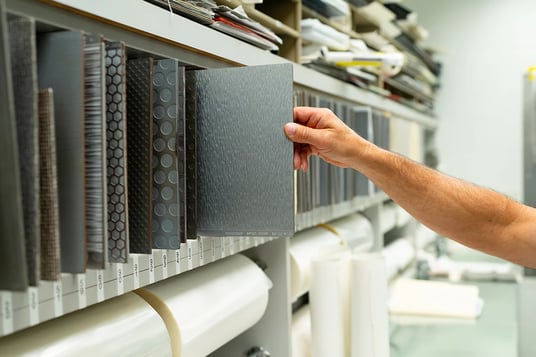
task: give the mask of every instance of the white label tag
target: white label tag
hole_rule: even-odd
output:
[[[134,285],[134,289],[138,289],[140,286],[140,281],[139,262],[139,256],[137,255],[132,255],[133,269],[133,275]]]
[[[162,250],[162,262],[163,276],[162,274],[163,279],[169,278],[168,277],[168,265],[167,256],[167,252],[166,250]]]
[[[79,309],[83,309],[87,306],[86,285],[85,274],[77,274],[78,291]]]
[[[227,255],[225,254],[226,250],[225,245],[226,241],[225,239],[220,239],[220,256],[221,254],[220,258],[223,258]]]
[[[123,273],[124,275],[123,267],[123,263],[116,263],[116,273],[117,291],[117,295],[120,295],[124,293],[124,278]]]
[[[175,268],[176,274],[177,274],[181,273],[180,258],[180,250],[175,250],[175,259],[176,257],[175,264]]]
[[[56,281],[53,283],[54,297],[54,313],[55,317],[59,317],[59,316],[63,315],[63,299],[62,282],[60,281]]]
[[[235,239],[233,238],[231,238],[229,242],[229,254],[232,255],[234,254],[235,243]]]
[[[97,277],[97,301],[100,302],[104,301],[105,296],[104,293],[104,271],[102,270],[98,270],[96,271]]]
[[[212,261],[215,261],[216,257],[216,238],[211,238],[211,255]]]
[[[151,284],[155,282],[155,278],[154,259],[154,253],[149,256],[149,283]]]
[[[204,244],[203,242],[204,240],[200,238],[199,241],[199,255],[200,265],[204,265]]]
[[[38,288],[36,287],[29,287],[28,290],[28,297],[29,315],[29,319],[30,327],[39,323],[39,305]]]
[[[3,332],[4,335],[9,334],[13,332],[13,312],[12,293],[7,291],[0,293],[1,299],[2,312]]]
[[[188,242],[187,246],[188,250],[187,255],[188,253],[188,259],[187,264],[188,262],[188,268],[189,270],[193,269],[193,259],[192,244],[194,243]]]

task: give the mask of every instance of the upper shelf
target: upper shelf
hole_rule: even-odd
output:
[[[97,30],[107,38],[118,36],[117,31],[121,31],[121,37],[128,39],[144,39],[142,46],[158,47],[164,56],[180,50],[186,55],[180,59],[193,65],[221,67],[241,65],[246,66],[285,63],[293,63],[295,84],[384,111],[394,117],[415,121],[429,128],[437,127],[437,119],[371,92],[320,73],[219,32],[183,17],[171,13],[142,0],[94,0],[90,2],[83,0],[55,0],[27,1],[7,0],[7,8],[11,11],[29,14],[40,20],[55,25],[75,28],[83,26],[88,31]],[[66,9],[64,13],[49,5]],[[72,16],[73,12],[82,16]]]

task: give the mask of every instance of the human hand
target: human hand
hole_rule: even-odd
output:
[[[294,123],[287,123],[284,127],[284,131],[287,137],[294,142],[294,169],[308,170],[308,157],[311,155],[317,155],[327,162],[340,167],[351,167],[356,159],[357,152],[360,142],[366,141],[342,122],[331,110],[323,108],[303,107],[294,107]]]

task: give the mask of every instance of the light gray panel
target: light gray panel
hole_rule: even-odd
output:
[[[293,146],[283,133],[284,124],[293,120],[292,66],[288,64],[198,71],[189,73],[187,84],[187,98],[189,102],[195,101],[198,133],[198,222],[198,234],[203,235],[270,236],[292,236],[294,231],[294,193]]]
[[[11,62],[17,132],[19,151],[19,159],[25,234],[26,254],[29,284],[33,286],[37,286],[40,274],[39,251],[39,226],[40,222],[39,203],[38,134],[37,105],[37,75],[35,37],[35,25],[33,19],[13,16],[8,22],[11,54]]]
[[[1,199],[0,206],[0,289],[11,290],[22,290],[27,287],[28,282],[25,253],[23,219],[17,143],[16,130],[9,50],[7,24],[4,8],[4,2],[0,0],[0,151],[2,155],[0,162],[0,195]]]
[[[84,272],[86,267],[86,259],[85,242],[86,238],[84,214],[85,201],[84,188],[84,138],[83,125],[84,121],[83,72],[83,33],[79,31],[62,31],[40,34],[37,39],[38,55],[38,75],[40,87],[51,87],[54,92],[54,101],[57,153],[60,220],[61,259],[62,271],[74,273]]]

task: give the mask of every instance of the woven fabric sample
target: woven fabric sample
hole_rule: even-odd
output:
[[[40,274],[39,270],[40,266],[39,259],[39,223],[40,219],[39,208],[39,178],[38,155],[37,78],[35,32],[35,24],[33,19],[20,17],[13,17],[8,21],[14,99],[18,146],[23,209],[26,252],[26,260],[28,267],[28,277],[30,286],[37,286]]]
[[[0,195],[1,199],[0,206],[0,290],[24,290],[28,285],[28,278],[25,251],[24,229],[18,152],[14,105],[9,50],[9,44],[7,23],[3,0],[0,0],[0,151],[2,155],[0,162]]]
[[[219,69],[187,72],[187,108],[196,110],[187,119],[193,115],[197,118],[198,138],[198,220],[198,235],[221,236],[292,236],[294,231],[294,191],[293,146],[281,130],[284,124],[293,120],[292,65],[277,65]]]
[[[104,43],[99,35],[86,34],[84,38],[85,42],[84,48],[84,143],[85,171],[84,175],[85,183],[85,214],[86,234],[87,262],[88,268],[103,269],[106,263],[107,247],[107,226],[106,166],[106,152],[105,147],[106,141],[105,132],[106,128],[105,101]]]
[[[153,119],[153,180],[152,187],[153,191],[152,230],[152,247],[160,249],[179,249],[180,219],[181,210],[180,203],[178,162],[177,153],[177,139],[179,134],[178,125],[178,100],[179,88],[178,73],[179,69],[177,61],[173,59],[155,60],[153,81],[154,89],[154,98],[152,115]],[[184,71],[184,67],[180,67],[180,71]],[[183,86],[180,90],[184,90]]]
[[[84,212],[85,204],[84,169],[84,108],[83,55],[84,37],[81,31],[60,31],[38,34],[37,38],[38,58],[38,69],[39,87],[44,88],[52,88],[54,92],[54,102],[57,154],[60,219],[61,259],[62,272],[81,273],[86,270],[86,240]]]
[[[127,262],[129,246],[128,241],[127,167],[126,108],[126,55],[124,42],[115,42],[106,44],[106,118],[107,154],[107,176],[108,212],[108,262]]]
[[[53,93],[51,89],[40,89],[38,102],[39,122],[39,160],[40,182],[40,197],[41,223],[40,228],[41,280],[57,280],[61,271],[60,252],[58,192],[57,181],[56,150],[54,116],[53,97]]]
[[[153,74],[153,58],[140,58],[127,60],[127,104],[128,130],[127,143],[129,159],[127,163],[128,181],[128,197],[129,247],[131,253],[151,253],[152,249],[152,132]]]
[[[351,128],[355,130],[359,135],[368,140],[372,140],[372,113],[371,108],[365,107],[352,107],[349,124]],[[354,191],[356,196],[369,196],[373,194],[374,190],[374,184],[364,175],[356,171],[354,174]]]

